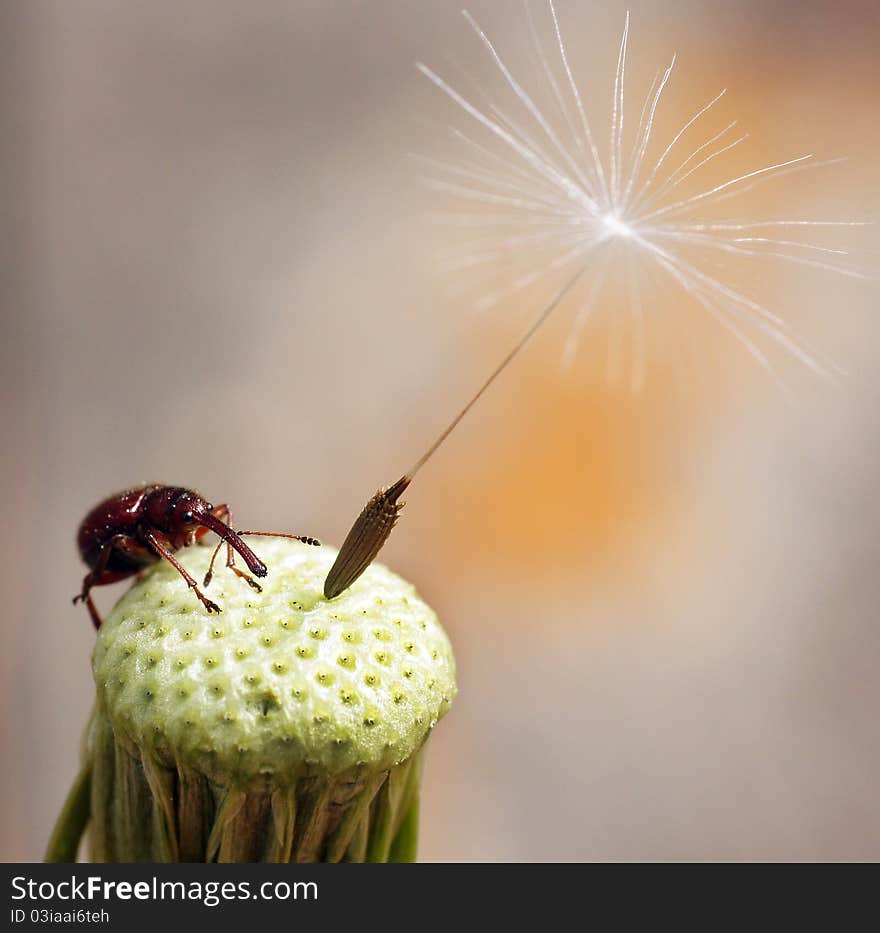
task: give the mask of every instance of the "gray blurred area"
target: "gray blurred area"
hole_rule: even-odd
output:
[[[453,2],[402,2],[10,0],[0,10],[0,149],[4,218],[0,334],[3,533],[0,537],[0,859],[38,860],[71,779],[93,695],[89,662],[94,635],[84,610],[69,605],[84,573],[72,543],[79,520],[94,502],[126,484],[156,480],[189,485],[232,507],[246,526],[306,533],[338,543],[367,496],[406,468],[500,357],[534,308],[524,298],[480,316],[435,269],[432,258],[452,236],[424,222],[438,203],[411,154],[443,150],[447,124],[462,120],[413,67],[421,59],[447,74],[457,60],[479,81],[493,72]],[[426,860],[873,859],[880,857],[880,610],[880,387],[876,283],[776,268],[756,284],[849,371],[838,389],[800,377],[798,403],[789,406],[740,349],[709,339],[694,373],[667,356],[636,399],[595,377],[589,351],[567,375],[557,365],[569,320],[560,317],[501,381],[413,485],[405,514],[381,559],[418,585],[453,637],[460,668],[460,697],[431,740],[420,855]],[[873,2],[695,2],[631,3],[638,78],[678,50],[685,108],[726,85],[764,160],[805,152],[850,156],[846,165],[790,191],[797,216],[880,218],[879,11]],[[559,0],[559,13],[580,71],[606,94],[626,5]],[[516,44],[521,5],[477,0],[472,9],[499,44]],[[877,275],[878,227],[845,231],[865,270]],[[125,585],[95,592],[105,611]]]

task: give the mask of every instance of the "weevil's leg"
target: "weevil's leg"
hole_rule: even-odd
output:
[[[103,545],[95,568],[84,577],[81,592],[74,597],[72,601],[74,605],[80,601],[84,602],[88,610],[95,629],[101,628],[102,620],[90,595],[90,591],[94,586],[99,585],[103,582],[115,582],[108,580],[104,580],[110,556],[114,547],[118,545],[125,535],[116,535]]]
[[[206,597],[199,589],[195,580],[179,562],[167,547],[151,530],[145,533],[146,539],[153,550],[162,558],[168,561],[182,576],[209,613],[222,611],[218,605]]]
[[[220,549],[224,543],[222,539],[221,539],[216,546],[213,552],[209,565],[209,567],[206,573],[202,584],[206,587],[210,584],[213,577],[214,567],[215,561]]]
[[[83,596],[73,598],[75,603],[78,599],[82,599],[84,601],[95,629],[98,630],[102,623],[102,619],[89,592],[88,592]]]
[[[235,551],[231,544],[226,541],[227,555],[226,566],[242,579],[257,592],[262,592],[262,588],[252,577],[235,566]],[[212,512],[216,517],[224,521],[231,526],[233,521],[231,511],[226,503],[215,507]],[[213,576],[214,563],[221,547],[225,543],[221,540],[216,547],[213,554],[203,582],[203,586],[208,586]]]
[[[235,566],[235,552],[233,547],[227,541],[227,558],[226,567],[242,579],[252,588],[258,592],[262,592],[262,587],[249,575]],[[233,523],[233,519],[231,511],[227,504],[222,504],[216,508],[214,514],[218,517],[225,515],[225,521],[231,527]]]
[[[215,548],[210,561],[208,570],[205,575],[203,584],[206,588],[210,583],[213,577],[214,565],[216,558],[223,543],[222,538]],[[218,519],[225,520],[229,525],[230,517],[230,511],[227,504],[222,504],[215,507],[212,512]],[[196,540],[200,542],[203,537],[212,531],[204,525],[196,531]]]
[[[74,605],[81,601],[85,603],[92,622],[96,630],[100,628],[102,620],[97,610],[90,593],[91,588],[99,582],[95,577],[94,572],[91,572],[84,577],[82,585],[82,591],[73,597],[72,601]]]
[[[262,587],[250,575],[236,567],[234,563],[234,550],[231,546],[227,546],[227,561],[226,566],[240,578],[244,580],[251,588],[258,592],[262,592]]]

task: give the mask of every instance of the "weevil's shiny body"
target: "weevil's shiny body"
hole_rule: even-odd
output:
[[[227,547],[227,566],[256,590],[260,588],[255,580],[234,566],[233,551],[238,553],[256,577],[266,577],[267,568],[242,540],[242,534],[287,537],[317,545],[317,540],[304,536],[258,532],[235,532],[222,518],[231,520],[228,505],[214,506],[197,492],[181,487],[151,484],[129,489],[103,500],[88,513],[79,527],[77,542],[82,559],[90,569],[74,602],[84,601],[97,628],[102,622],[89,593],[93,587],[112,583],[134,575],[145,567],[161,559],[173,564],[208,612],[221,612],[220,607],[202,593],[196,582],[174,556],[174,552],[194,543],[209,532],[214,532]],[[205,578],[204,587],[210,583],[212,569]]]
[[[154,484],[129,489],[106,499],[94,507],[82,521],[76,538],[82,560],[94,571],[101,560],[104,549],[111,546],[101,577],[93,585],[101,585],[133,575],[146,566],[161,559],[145,538],[147,530],[153,533],[173,552],[194,543],[201,524],[198,516],[202,513],[213,513],[213,506],[193,491],[182,488]]]

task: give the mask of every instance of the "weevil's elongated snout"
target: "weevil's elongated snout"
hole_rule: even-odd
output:
[[[266,565],[259,559],[234,530],[210,512],[206,512],[198,516],[199,523],[203,526],[208,528],[232,546],[245,562],[251,572],[258,577],[265,577],[268,572]]]
[[[352,526],[324,583],[324,596],[328,599],[333,599],[351,586],[373,561],[389,536],[405,503],[397,501],[411,483],[412,475],[406,474],[390,487],[380,489],[368,502]]]

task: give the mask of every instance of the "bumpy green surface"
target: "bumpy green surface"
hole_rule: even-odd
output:
[[[337,551],[281,539],[252,539],[255,549],[270,571],[259,594],[225,568],[221,559],[207,594],[224,609],[221,614],[208,614],[173,567],[159,562],[119,601],[99,632],[92,664],[100,703],[118,737],[154,754],[163,764],[193,768],[220,784],[245,786],[269,777],[276,786],[309,773],[338,773],[354,766],[376,771],[394,766],[418,749],[455,696],[455,666],[450,644],[433,611],[419,598],[413,587],[381,565],[372,565],[352,588],[333,601],[324,600],[321,587]],[[177,555],[198,581],[204,576],[212,548],[190,547]]]

